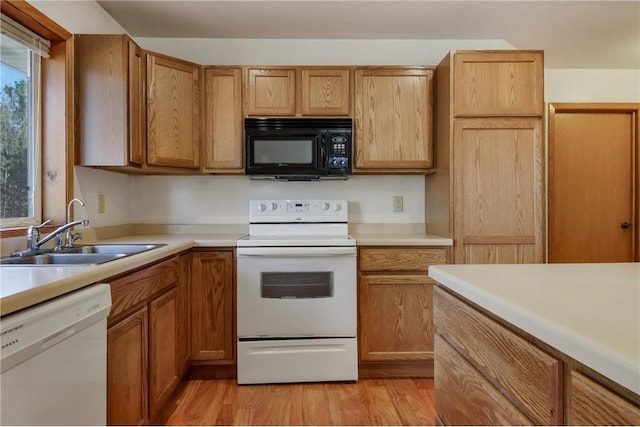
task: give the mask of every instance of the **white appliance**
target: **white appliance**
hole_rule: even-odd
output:
[[[335,381],[356,381],[358,377],[357,354],[356,241],[348,235],[348,205],[346,200],[252,200],[249,204],[249,236],[237,241],[237,291],[238,365],[237,380],[239,384]]]
[[[110,285],[97,284],[10,315],[0,319],[1,366],[0,381],[0,425],[106,425],[106,331],[107,317],[111,307]]]

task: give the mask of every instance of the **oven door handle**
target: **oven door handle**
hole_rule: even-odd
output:
[[[307,257],[330,256],[355,256],[357,251],[356,247],[239,247],[237,250],[237,257],[248,256],[271,257]]]

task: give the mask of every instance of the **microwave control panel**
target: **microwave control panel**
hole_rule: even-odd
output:
[[[328,154],[327,160],[329,169],[350,170],[351,144],[351,140],[350,135],[329,135]]]

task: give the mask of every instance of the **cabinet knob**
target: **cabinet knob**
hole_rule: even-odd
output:
[[[622,223],[621,226],[622,229],[628,229],[632,228],[632,224],[628,222],[626,222],[626,221]]]

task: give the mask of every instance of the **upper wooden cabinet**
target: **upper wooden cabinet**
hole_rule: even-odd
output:
[[[208,67],[205,71],[205,106],[204,121],[205,125],[204,154],[204,172],[243,173],[244,169],[243,117],[242,112],[242,68],[230,68]]]
[[[374,67],[355,69],[355,158],[354,165],[357,172],[427,173],[433,168],[433,68],[425,67]]]
[[[350,69],[343,67],[248,67],[246,71],[246,83],[245,116],[342,116],[350,114],[350,100],[351,96],[350,87]]]
[[[145,164],[146,138],[145,117],[145,71],[143,50],[125,35],[76,35],[74,44],[75,48],[75,134],[78,164],[89,166],[141,167]]]
[[[542,52],[524,51],[483,51],[461,51],[456,53],[454,60],[454,112],[456,116],[539,116],[543,114],[544,105],[543,94],[543,79],[544,73]]]
[[[184,61],[154,53],[147,53],[147,161],[149,165],[183,168],[199,168],[200,162],[200,66]]]

